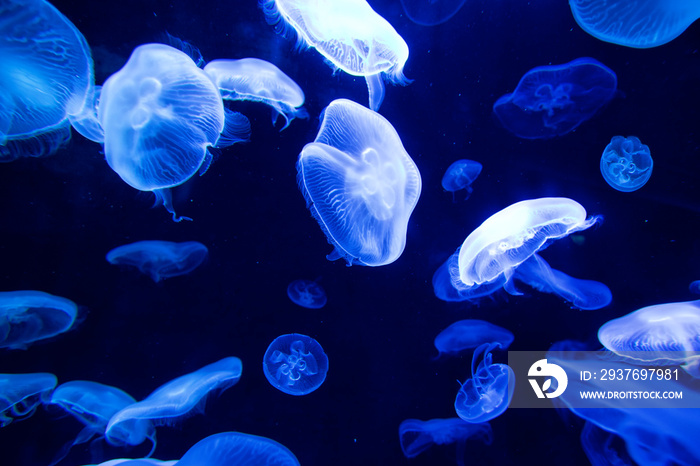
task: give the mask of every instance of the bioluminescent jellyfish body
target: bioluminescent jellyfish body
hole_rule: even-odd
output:
[[[696,280],[692,282],[691,282],[689,286],[689,291],[692,293],[696,294],[700,294],[700,280]]]
[[[681,34],[695,21],[700,17],[700,3],[693,0],[646,0],[642,2],[627,0],[569,0],[571,10],[576,21],[581,28],[589,34],[603,41],[634,48],[649,48],[659,46],[671,41]]]
[[[0,162],[7,162],[22,156],[39,156],[51,154],[70,139],[70,119],[82,113],[94,87],[93,64],[90,49],[83,35],[67,18],[48,2],[43,0],[4,0],[0,6],[0,16],[3,20],[0,26],[0,53],[3,57],[2,86],[0,90]]]
[[[244,100],[265,103],[273,108],[273,126],[280,115],[284,118],[285,124],[280,131],[286,128],[294,118],[308,118],[308,112],[302,107],[306,98],[301,88],[288,76],[272,63],[256,58],[245,58],[236,60],[214,60],[206,64],[203,70],[219,90],[224,100]]]
[[[333,260],[344,258],[348,265],[382,266],[395,261],[404,251],[408,222],[421,191],[421,177],[416,165],[406,152],[393,126],[379,114],[349,100],[334,100],[324,111],[320,129],[315,141],[304,146],[297,163],[297,180],[312,215],[318,222],[334,250],[327,258]]]
[[[399,438],[402,451],[407,458],[414,458],[434,445],[444,445],[454,443],[461,445],[461,451],[464,451],[464,442],[469,439],[479,439],[489,446],[493,439],[492,427],[487,423],[470,423],[458,418],[450,418],[448,419],[433,419],[426,421],[411,419],[404,420],[399,427]],[[458,460],[464,455],[458,452]]]
[[[454,405],[458,416],[463,420],[470,423],[481,423],[491,420],[503,413],[507,408],[512,398],[515,385],[515,375],[513,371],[508,365],[493,363],[490,351],[501,345],[497,343],[485,343],[477,348],[474,352],[471,368],[471,377],[464,382],[457,394]],[[483,358],[477,367],[476,362],[483,356]]]
[[[293,281],[288,285],[287,292],[289,298],[296,304],[303,307],[311,309],[321,309],[327,302],[327,297],[325,291],[317,282],[299,279]]]
[[[517,136],[526,139],[545,139],[563,135],[571,131],[590,118],[616,94],[617,80],[615,73],[603,64],[592,58],[579,58],[566,64],[536,67],[527,72],[521,79],[514,92],[500,97],[493,106],[493,111],[505,128]]]
[[[694,377],[700,378],[700,300],[694,301],[668,303],[644,307],[626,315],[609,321],[600,327],[597,338],[605,348],[625,358],[626,361],[635,361],[639,364],[668,365],[680,365]]]
[[[136,432],[132,430],[134,425],[139,425],[141,421],[151,421],[156,425],[168,424],[172,425],[184,418],[203,411],[205,402],[209,394],[215,392],[221,393],[237,383],[241,377],[242,369],[242,364],[239,358],[233,357],[227,357],[193,372],[177,378],[161,386],[143,400],[128,406],[119,411],[110,419],[105,432],[107,441],[116,445],[138,445],[146,438],[145,433],[141,431]]]
[[[31,343],[53,337],[70,329],[75,322],[78,311],[76,304],[67,299],[49,294],[44,292],[27,290],[28,291],[0,292],[0,348],[19,349],[26,349]]]
[[[484,284],[473,286],[468,286],[463,283],[460,278],[459,267],[458,263],[460,248],[458,248],[436,271],[433,276],[432,281],[434,292],[437,298],[449,302],[478,301],[478,299],[491,294],[504,286],[504,283],[499,281],[489,284]]]
[[[300,464],[295,455],[287,448],[281,444],[269,438],[237,432],[222,432],[205,438],[194,445],[185,453],[177,464],[179,466],[222,466],[239,465],[296,466]]]
[[[87,466],[175,466],[178,462],[178,460],[174,460],[166,461],[149,458],[139,458],[135,459],[123,458],[119,458],[106,461],[97,465],[84,465]]]
[[[402,73],[409,54],[408,45],[387,21],[375,12],[365,0],[320,0],[312,3],[302,0],[260,0],[268,23],[275,25],[278,31],[290,34],[292,28],[296,33],[298,46],[315,48],[334,69],[339,69],[351,75],[365,77],[369,92],[369,107],[376,112],[379,108],[385,93],[382,77],[395,84],[405,84],[409,82]]]
[[[615,434],[604,430],[600,428],[594,423],[586,421],[580,435],[582,447],[586,455],[592,466],[635,466],[626,450],[623,440]]]
[[[652,173],[653,163],[648,146],[644,145],[637,137],[631,136],[626,138],[622,136],[614,136],[603,152],[600,162],[600,170],[606,182],[615,189],[622,192],[634,192],[648,182]]]
[[[539,291],[558,295],[565,300],[571,303],[574,308],[585,310],[599,309],[608,305],[612,300],[612,294],[609,288],[602,283],[590,280],[577,279],[557,270],[551,268],[548,263],[537,254],[534,254],[515,269],[514,278],[523,282]]]
[[[425,26],[435,26],[446,22],[452,18],[461,8],[464,4],[466,0],[401,0],[404,11],[410,20],[417,24]]]
[[[136,267],[143,273],[150,276],[156,282],[164,279],[186,274],[198,267],[208,255],[208,249],[201,243],[193,241],[179,243],[164,241],[140,241],[117,247],[110,251],[106,257],[107,261],[116,265],[124,265]]]
[[[30,417],[35,411],[37,406],[49,398],[52,390],[56,387],[57,379],[55,375],[48,373],[28,373],[24,374],[0,374],[0,428],[9,424],[14,420],[21,420]]]
[[[467,191],[466,199],[468,199],[472,192],[471,184],[473,183],[482,171],[482,164],[473,160],[461,159],[451,164],[446,171],[442,179],[442,188],[453,193],[463,189]]]
[[[514,335],[509,330],[482,320],[468,319],[456,322],[452,324],[437,335],[434,341],[434,345],[440,354],[457,354],[468,349],[474,349],[485,343],[498,343],[501,348],[507,349],[514,339]]]
[[[208,147],[224,147],[248,139],[250,132],[249,122],[243,115],[225,111],[220,92],[207,76],[188,55],[172,47],[162,44],[145,44],[136,48],[123,68],[109,77],[102,87],[97,115],[104,132],[105,157],[109,165],[127,184],[141,191],[153,191],[176,221],[183,220],[174,213],[168,189],[183,183],[196,173],[210,156]]]
[[[314,339],[308,336],[300,334],[286,334],[278,337],[268,346],[263,359],[263,371],[270,384],[282,392],[292,395],[299,396],[308,394],[319,388],[325,380],[328,369],[328,358],[319,343]]]

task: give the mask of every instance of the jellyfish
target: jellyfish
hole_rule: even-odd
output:
[[[39,291],[15,291],[11,292],[0,292],[0,348],[19,349],[25,349],[34,342],[50,338],[67,331],[73,326],[76,320],[78,309],[75,303],[67,299]]]
[[[684,32],[690,25],[700,17],[700,2],[684,0],[647,0],[643,2],[635,2],[628,0],[569,0],[571,10],[576,21],[581,28],[589,34],[602,41],[634,48],[649,48],[658,46],[668,43]]]
[[[328,359],[319,343],[314,339],[308,336],[300,334],[286,334],[278,337],[268,346],[263,359],[263,371],[270,384],[282,392],[292,395],[299,396],[308,394],[319,388],[325,380],[328,369]]]
[[[481,440],[488,445],[492,444],[493,436],[491,426],[487,423],[472,423],[466,422],[459,418],[451,418],[447,419],[433,419],[426,421],[414,419],[406,419],[399,425],[399,437],[402,451],[407,458],[414,458],[434,445],[444,445],[454,443],[458,443],[458,459],[463,458],[465,450],[464,442],[472,438]]]
[[[461,320],[452,324],[438,334],[433,342],[440,354],[457,354],[468,349],[474,349],[485,343],[498,343],[501,348],[507,349],[514,339],[514,335],[509,330],[482,320],[466,319],[468,320]]]
[[[472,376],[463,383],[455,399],[455,409],[459,417],[464,421],[475,424],[485,422],[495,418],[502,414],[507,408],[513,396],[515,384],[515,374],[509,366],[504,364],[493,364],[490,351],[496,347],[500,347],[500,343],[484,343],[474,351],[471,368]],[[477,361],[483,356],[481,362],[476,366]]]
[[[239,358],[233,357],[227,357],[193,372],[174,379],[161,386],[142,401],[126,406],[111,417],[105,431],[106,440],[115,445],[137,445],[143,442],[148,435],[140,429],[135,431],[134,426],[143,425],[141,421],[151,421],[157,425],[167,424],[172,425],[184,418],[203,411],[206,399],[211,392],[223,392],[238,382],[242,372],[242,364]]]
[[[622,439],[613,433],[604,430],[600,428],[594,423],[586,421],[582,430],[580,437],[582,446],[585,453],[592,466],[635,466],[626,450]]]
[[[156,282],[164,279],[187,274],[196,268],[204,261],[208,254],[208,249],[201,243],[193,241],[179,243],[164,241],[139,241],[114,248],[107,254],[106,258],[111,264],[137,267],[141,272],[151,277]]]
[[[653,163],[648,146],[642,144],[638,138],[633,136],[628,137],[614,136],[603,152],[600,162],[600,169],[603,177],[610,186],[621,192],[630,192],[638,190],[650,179],[653,167]]]
[[[4,427],[14,420],[22,420],[31,416],[35,411],[37,406],[48,399],[52,390],[56,387],[57,379],[55,375],[48,373],[26,373],[24,374],[0,374],[0,427]]]
[[[566,64],[536,67],[527,72],[521,79],[514,92],[500,97],[493,106],[494,113],[505,128],[517,136],[526,139],[545,139],[563,135],[577,128],[580,124],[589,119],[602,107],[612,99],[616,92],[617,80],[615,73],[603,64],[592,58],[578,58]]]
[[[299,462],[294,454],[287,448],[281,444],[269,438],[237,432],[223,432],[209,436],[198,442],[188,450],[177,464],[177,466],[200,466],[204,465],[211,466],[249,465],[289,466],[299,466]]]
[[[166,461],[149,458],[139,458],[135,459],[123,458],[119,458],[106,461],[97,465],[85,465],[88,466],[175,466],[178,462],[178,460],[174,460]]]
[[[211,156],[208,147],[224,147],[248,139],[250,131],[249,121],[243,115],[225,111],[219,91],[207,76],[188,55],[172,47],[162,44],[145,44],[136,48],[123,68],[109,77],[102,87],[99,103],[98,117],[104,132],[105,157],[109,165],[127,184],[141,191],[152,191],[177,222],[188,218],[176,216],[168,189],[183,183],[196,173]]]
[[[220,91],[224,100],[244,100],[264,103],[272,107],[273,111],[272,123],[275,124],[280,115],[284,118],[285,124],[279,131],[286,129],[294,118],[308,118],[308,113],[303,107],[305,97],[301,88],[289,77],[273,64],[257,58],[246,58],[235,60],[215,60],[208,63],[203,70]]]
[[[339,69],[351,75],[365,77],[369,93],[369,107],[377,112],[384,98],[384,86],[382,76],[392,83],[404,85],[410,83],[402,73],[409,54],[408,45],[387,21],[375,12],[365,0],[321,0],[311,3],[300,0],[259,0],[269,24],[275,25],[277,30],[291,36],[291,30],[296,31],[298,47],[314,47],[335,70]]]
[[[453,201],[454,199],[454,192],[463,189],[467,191],[467,195],[465,199],[468,199],[473,191],[471,185],[476,179],[482,171],[482,164],[473,160],[462,159],[451,164],[446,171],[442,179],[442,188],[453,193]]]
[[[421,177],[416,165],[406,152],[397,133],[390,123],[380,115],[356,103],[343,99],[333,101],[324,111],[321,126],[315,141],[306,145],[302,150],[297,163],[297,180],[312,215],[318,222],[334,250],[327,258],[333,260],[344,258],[348,265],[380,266],[394,262],[403,252],[409,218],[417,202],[421,189]]]
[[[689,286],[689,291],[694,294],[700,294],[700,280],[696,280],[692,282],[691,282]]]
[[[4,0],[0,6],[0,16],[3,20],[0,30],[0,53],[3,57],[3,74],[0,95],[0,162],[7,162],[23,156],[37,157],[51,154],[70,139],[70,119],[76,118],[83,113],[87,102],[94,91],[93,63],[89,46],[81,33],[69,20],[46,0]]]
[[[504,286],[503,282],[497,281],[490,284],[482,284],[474,286],[467,286],[461,281],[460,277],[458,261],[461,248],[458,248],[436,271],[433,276],[432,281],[434,292],[437,298],[450,302],[476,301],[480,298],[487,296],[493,293]]]
[[[404,11],[410,20],[417,24],[424,26],[435,26],[446,22],[452,18],[461,8],[464,4],[466,0],[401,0]]]
[[[288,285],[287,292],[290,299],[296,304],[303,307],[311,309],[319,309],[326,305],[327,299],[324,289],[316,282],[298,279],[293,281]]]
[[[626,315],[607,322],[599,328],[598,339],[605,348],[623,357],[625,361],[641,364],[664,365],[680,365],[695,378],[700,378],[700,306],[700,300],[694,301],[666,303],[644,307]]]

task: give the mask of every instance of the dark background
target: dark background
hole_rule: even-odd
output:
[[[223,431],[238,431],[269,437],[289,447],[303,465],[409,464],[418,465],[455,464],[455,446],[437,446],[409,462],[399,447],[398,426],[405,419],[454,418],[453,402],[461,380],[468,378],[471,355],[434,361],[433,339],[440,330],[459,319],[484,319],[507,328],[516,335],[510,350],[545,350],[556,340],[573,339],[595,344],[597,327],[611,319],[650,304],[695,299],[687,285],[700,277],[699,125],[700,69],[700,23],[669,44],[639,51],[599,41],[578,28],[565,1],[470,0],[448,23],[433,27],[418,26],[405,17],[399,0],[369,2],[404,37],[411,51],[404,73],[414,82],[406,87],[388,85],[380,113],[392,123],[421,173],[424,189],[409,224],[406,250],[395,263],[374,269],[325,260],[331,249],[297,187],[295,163],[301,148],[316,136],[319,112],[334,98],[348,98],[367,105],[365,80],[331,70],[315,50],[294,51],[294,43],[274,33],[254,0],[142,1],[103,2],[74,0],[53,2],[83,33],[93,50],[98,85],[125,63],[135,46],[161,40],[166,31],[198,47],[206,59],[256,57],[273,62],[304,88],[310,120],[296,120],[281,133],[270,124],[270,109],[261,104],[240,103],[230,106],[251,118],[252,141],[223,150],[208,172],[173,190],[175,208],[194,222],[173,223],[164,208],[151,208],[153,195],[129,188],[106,164],[101,147],[75,134],[69,145],[50,158],[20,160],[0,166],[0,255],[2,290],[36,289],[68,298],[80,304],[85,320],[71,332],[23,351],[0,351],[1,372],[52,372],[63,382],[82,378],[120,387],[139,400],[165,382],[229,355],[244,361],[241,382],[207,403],[206,412],[173,427],[159,426],[155,459],[176,459],[201,438]],[[552,266],[576,277],[598,280],[612,288],[613,304],[599,311],[575,311],[559,298],[532,292],[518,298],[499,293],[478,303],[443,303],[432,294],[431,275],[483,220],[516,201],[547,196],[569,197],[581,203],[591,215],[602,215],[605,222],[583,233],[582,245],[564,238],[542,254]],[[501,95],[514,89],[522,75],[535,66],[565,63],[584,55],[595,58],[617,72],[619,95],[601,112],[570,134],[548,141],[521,140],[505,131],[492,115],[492,105]],[[560,417],[555,410],[509,410],[492,422],[494,443],[468,442],[465,460],[472,464],[587,464],[579,439],[581,422],[572,415]],[[268,344],[279,335],[296,332],[316,338],[329,357],[329,375],[320,390],[295,398],[276,390],[264,378],[261,361]],[[147,240],[202,241],[210,250],[209,260],[191,274],[155,283],[137,271],[109,265],[104,257],[111,248],[131,242]],[[1,429],[2,465],[43,465],[82,428],[76,420],[39,409],[33,417]],[[600,154],[614,135],[635,135],[650,147],[655,166],[650,182],[637,192],[622,193],[610,188],[599,173]],[[439,182],[447,166],[461,157],[480,161],[485,166],[469,200],[444,192]],[[328,293],[328,304],[320,310],[303,309],[286,297],[287,284],[297,278],[318,279]],[[62,464],[85,464],[92,461],[87,446],[78,446]],[[106,449],[110,456],[139,457],[148,451],[146,444],[132,450]]]

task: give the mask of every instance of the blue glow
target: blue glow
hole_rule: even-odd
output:
[[[474,349],[485,343],[497,343],[504,350],[508,348],[514,339],[514,335],[510,331],[506,329],[482,320],[477,320],[469,319],[459,321],[452,324],[437,335],[434,341],[435,348],[442,354],[457,354],[468,349]]]
[[[299,466],[299,462],[293,453],[287,448],[274,440],[264,437],[236,432],[224,432],[209,436],[198,442],[188,450],[177,464],[179,466],[218,466],[245,465]]]
[[[452,18],[461,8],[464,4],[466,0],[401,0],[404,11],[411,21],[417,24],[425,26],[435,26],[446,22]]]
[[[633,466],[634,464],[626,450],[624,445],[624,441],[617,435],[599,428],[596,424],[586,421],[582,430],[580,438],[583,449],[592,466]]]
[[[642,187],[651,178],[653,163],[648,146],[642,144],[638,138],[633,136],[628,137],[614,136],[603,152],[600,162],[600,169],[603,177],[610,186],[621,192],[632,192]]]
[[[46,402],[57,383],[57,379],[55,375],[48,373],[28,373],[26,374],[0,374],[0,427],[6,426],[14,420],[26,419],[32,415],[39,404]]]
[[[278,337],[268,346],[263,359],[263,371],[270,384],[282,392],[292,395],[299,396],[308,394],[319,388],[325,380],[328,369],[328,359],[319,343],[314,339],[308,336],[300,334],[286,334]]]
[[[321,309],[327,302],[327,297],[323,288],[317,283],[312,281],[299,279],[293,281],[288,285],[287,292],[289,298],[296,304],[303,307],[311,309]]]
[[[458,418],[451,418],[447,419],[433,419],[426,421],[414,419],[406,419],[399,425],[399,437],[402,451],[407,458],[414,458],[434,445],[443,445],[455,443],[461,443],[472,438],[479,439],[489,446],[492,442],[493,438],[491,426],[487,423],[470,423]],[[458,453],[458,462],[461,457]]]
[[[115,265],[123,265],[136,267],[143,273],[150,276],[156,282],[164,279],[186,274],[198,267],[208,255],[208,249],[203,244],[194,241],[178,243],[163,241],[141,241],[117,247],[109,252],[106,257],[107,261]]]
[[[453,192],[463,189],[467,191],[467,200],[473,191],[471,185],[478,177],[482,170],[482,164],[475,161],[464,159],[456,161],[449,166],[442,179],[442,185],[443,189]]]

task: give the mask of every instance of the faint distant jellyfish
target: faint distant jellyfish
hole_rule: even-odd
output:
[[[129,185],[142,191],[152,191],[177,222],[185,218],[175,215],[168,189],[182,184],[195,174],[211,156],[208,147],[224,147],[248,139],[250,132],[249,122],[243,115],[225,111],[219,91],[207,76],[185,53],[164,44],[146,44],[136,48],[123,68],[108,78],[101,89],[98,116],[104,132],[105,156],[110,167]]]
[[[308,113],[303,107],[305,97],[301,88],[289,77],[273,64],[256,58],[245,58],[236,60],[215,60],[208,63],[203,70],[220,91],[224,100],[244,100],[265,103],[273,108],[273,126],[281,115],[286,122],[280,131],[285,129],[294,118],[308,118]]]
[[[299,466],[299,462],[293,453],[283,445],[269,438],[237,432],[222,432],[205,438],[194,445],[183,455],[177,466],[204,466],[258,465],[281,466]]]
[[[635,464],[629,456],[625,447],[624,440],[615,434],[602,429],[592,422],[586,421],[580,436],[582,447],[586,455],[592,466],[634,466]]]
[[[491,420],[503,413],[507,408],[512,398],[515,384],[515,374],[509,366],[504,364],[492,364],[491,350],[501,345],[497,343],[485,343],[477,348],[474,352],[471,369],[472,377],[466,380],[462,385],[455,399],[455,409],[459,417],[469,423],[479,423]],[[475,365],[481,356],[484,356],[478,366]]]
[[[326,305],[327,299],[326,294],[323,288],[316,282],[302,279],[293,281],[288,285],[287,292],[290,299],[297,305],[311,309],[318,309]]]
[[[50,338],[67,331],[72,327],[76,320],[78,309],[75,303],[67,299],[39,291],[14,291],[12,292],[0,292],[0,348],[19,349],[25,349],[31,344],[39,340]]]
[[[600,162],[600,169],[603,177],[610,186],[621,192],[632,192],[640,188],[649,180],[652,173],[653,163],[648,146],[641,143],[639,139],[633,136],[626,138],[619,136],[614,136],[603,152]]]
[[[468,320],[461,320],[452,324],[438,334],[433,342],[440,354],[457,354],[465,350],[474,349],[485,343],[498,343],[503,350],[507,349],[514,339],[514,335],[509,330],[482,320],[466,319]]]
[[[452,418],[448,419],[433,419],[426,421],[411,419],[404,420],[399,427],[399,437],[402,451],[407,458],[414,458],[434,445],[444,445],[454,443],[458,443],[458,459],[462,459],[465,448],[463,443],[470,438],[479,439],[489,446],[492,442],[493,438],[491,426],[487,423],[468,423],[459,418]]]
[[[649,48],[659,46],[671,41],[681,34],[695,21],[700,17],[700,3],[692,0],[647,0],[643,2],[639,2],[628,0],[569,0],[571,10],[576,21],[583,30],[600,40],[611,43],[636,48]]]
[[[201,243],[193,241],[179,243],[164,241],[141,241],[113,248],[106,256],[107,261],[116,265],[126,265],[136,267],[143,273],[148,275],[156,282],[164,279],[187,274],[196,268],[204,261],[208,254],[208,249]]]
[[[21,420],[30,417],[34,412],[37,406],[48,399],[57,382],[56,376],[49,373],[28,373],[24,374],[0,374],[0,427],[4,427],[9,424],[14,420]]]
[[[3,58],[2,86],[0,90],[0,162],[8,162],[22,156],[32,156],[36,157],[53,153],[70,138],[70,124],[69,119],[82,113],[94,86],[93,65],[89,46],[80,31],[62,14],[48,2],[41,0],[4,0],[0,6],[0,16],[3,20],[0,30],[0,54]]]
[[[617,87],[617,79],[615,73],[603,64],[592,58],[579,58],[568,63],[561,65],[540,66],[532,69],[523,76],[512,94],[505,94],[497,100],[493,107],[493,111],[505,128],[517,136],[526,139],[545,139],[563,135],[573,130],[585,121],[589,119],[615,95]]]
[[[325,380],[328,369],[328,359],[319,343],[313,338],[300,334],[286,334],[275,339],[269,346],[263,358],[263,371],[270,384],[282,392],[292,395],[299,396],[308,394],[319,388]]]
[[[404,11],[411,21],[417,24],[425,26],[435,26],[446,22],[454,16],[461,8],[466,0],[401,0]]]
[[[402,73],[409,54],[408,46],[403,39],[387,21],[375,12],[365,0],[322,0],[311,2],[300,0],[261,0],[261,5],[269,24],[275,25],[277,31],[291,36],[291,28],[296,32],[298,46],[314,47],[334,69],[339,69],[351,75],[365,77],[369,93],[369,106],[374,112],[378,110],[384,97],[384,87],[382,75],[392,83],[404,85],[409,82]]]
[[[691,282],[689,286],[689,288],[690,292],[696,294],[700,294],[700,280],[696,280],[692,282]]]
[[[389,122],[380,115],[356,103],[342,99],[333,101],[324,111],[321,126],[315,141],[306,145],[302,150],[297,163],[297,180],[312,215],[317,221],[335,249],[327,258],[333,260],[344,258],[348,265],[380,266],[394,262],[404,251],[408,222],[421,191],[421,178],[417,167],[405,150],[398,135]]]
[[[454,192],[463,189],[467,191],[467,195],[465,199],[469,198],[473,190],[470,185],[476,180],[482,170],[482,164],[473,160],[462,159],[451,164],[446,171],[442,179],[442,188],[453,193],[454,200]]]

